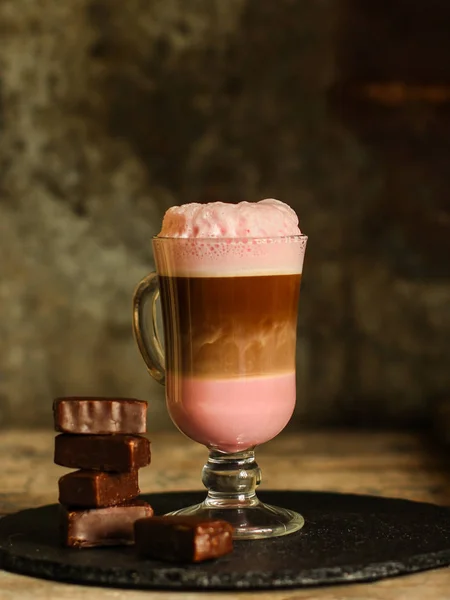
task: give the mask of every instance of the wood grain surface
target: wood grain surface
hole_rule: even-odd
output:
[[[450,501],[450,461],[432,450],[429,444],[418,435],[393,432],[374,433],[370,432],[325,431],[285,434],[258,450],[258,461],[263,471],[263,489],[299,489],[350,492],[398,497],[447,505]],[[57,479],[68,470],[52,464],[54,434],[50,431],[9,431],[0,435],[0,450],[2,457],[0,497],[0,511],[4,513],[57,501]],[[437,570],[368,584],[273,592],[243,593],[202,593],[201,598],[228,600],[240,598],[247,600],[321,600],[404,600],[447,600],[450,596],[450,568]],[[140,486],[143,493],[182,490],[200,489],[200,471],[206,456],[206,450],[175,432],[151,436],[153,455],[152,465],[140,472]],[[117,600],[166,600],[199,598],[199,593],[131,591],[74,586],[29,578],[0,571],[0,600],[45,600]]]

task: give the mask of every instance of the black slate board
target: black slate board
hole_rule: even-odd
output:
[[[271,540],[235,542],[234,553],[215,561],[194,565],[171,564],[136,558],[132,547],[82,550],[61,548],[58,539],[57,505],[52,505],[8,515],[0,520],[0,567],[14,572],[60,581],[125,588],[234,590],[292,588],[317,585],[368,581],[433,568],[450,564],[450,508],[380,497],[311,492],[260,492],[263,501],[300,511],[306,519],[306,525],[300,532]],[[154,508],[157,515],[203,500],[204,494],[185,492],[143,496]]]

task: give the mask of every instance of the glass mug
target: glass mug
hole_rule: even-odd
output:
[[[136,288],[133,299],[133,329],[138,346],[151,375],[165,386],[167,407],[171,418],[180,431],[209,449],[209,458],[203,469],[202,481],[209,493],[203,503],[171,513],[227,520],[235,527],[234,538],[253,539],[284,535],[300,529],[305,524],[301,515],[286,509],[267,505],[258,500],[255,491],[260,482],[260,469],[255,461],[254,448],[276,436],[288,423],[295,407],[296,393],[295,365],[298,300],[307,236],[299,235],[273,238],[153,238],[153,249],[157,271],[144,278]],[[164,337],[164,350],[158,328],[156,305],[159,296],[161,303]]]

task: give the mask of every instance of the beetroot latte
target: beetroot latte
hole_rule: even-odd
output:
[[[186,205],[169,209],[165,216],[161,232],[153,241],[162,305],[165,341],[166,397],[171,418],[181,431],[194,440],[221,452],[239,452],[270,440],[283,429],[291,417],[295,403],[295,360],[297,307],[306,239],[299,230],[297,216],[290,207],[276,200],[265,200],[257,203]]]

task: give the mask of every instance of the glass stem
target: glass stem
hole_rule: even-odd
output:
[[[256,495],[256,489],[261,481],[261,471],[255,460],[254,449],[233,453],[226,453],[212,449],[202,472],[202,481],[208,492],[207,497],[204,502],[204,507],[217,508],[243,508],[258,505],[259,501]]]

